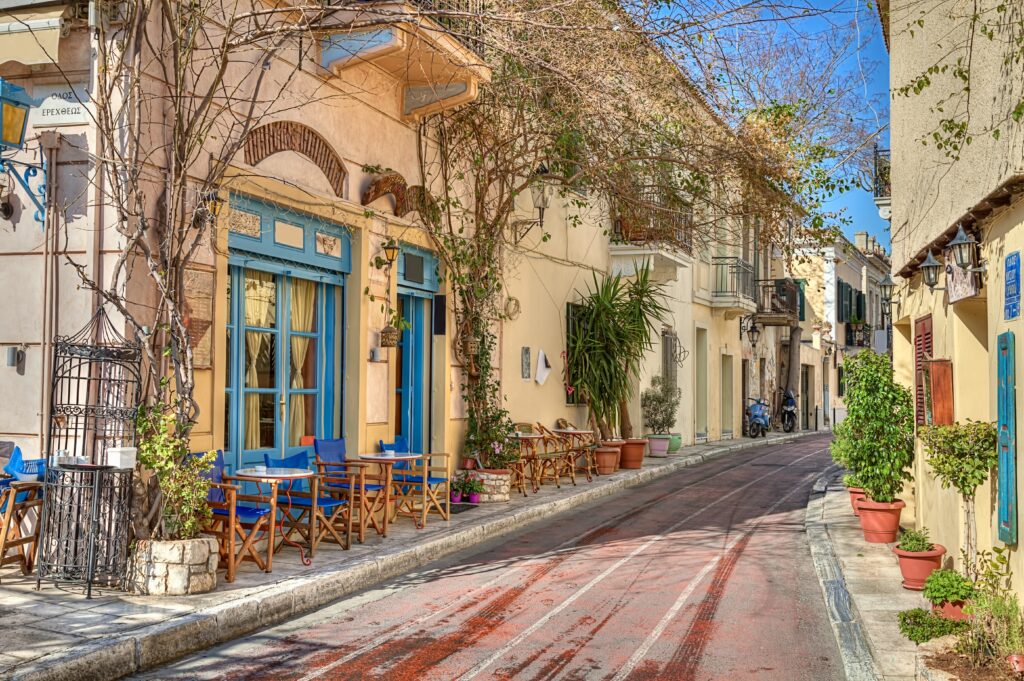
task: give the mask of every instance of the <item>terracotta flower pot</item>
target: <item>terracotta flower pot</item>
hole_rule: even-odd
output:
[[[462,458],[462,469],[467,470],[475,470],[477,467],[477,463],[476,459],[470,458]]]
[[[619,449],[610,447],[599,447],[595,449],[595,457],[597,465],[598,474],[603,476],[614,474],[617,459],[619,455]]]
[[[1024,655],[1020,654],[1009,654],[1006,658],[1008,664],[1013,672],[1019,674],[1024,672]]]
[[[932,612],[946,619],[959,621],[971,619],[969,615],[963,612],[963,607],[967,604],[963,601],[952,602],[944,601],[943,603],[932,606]]]
[[[897,499],[891,503],[882,503],[873,501],[863,497],[859,497],[858,502],[860,522],[865,540],[870,543],[891,543],[897,540],[901,512],[905,505],[904,501]]]
[[[621,460],[621,448],[626,442],[622,440],[609,440],[605,441],[601,441],[601,446],[616,450],[616,457],[614,467],[614,471],[619,471]]]
[[[480,493],[474,493],[468,493],[468,503],[473,504],[480,504]]]
[[[673,436],[663,435],[651,435],[648,440],[649,446],[650,456],[658,458],[666,457],[670,449]]]
[[[624,469],[641,469],[645,450],[648,444],[648,439],[628,439],[621,449],[621,467]]]
[[[859,512],[857,500],[865,495],[863,488],[855,487],[848,487],[847,489],[850,496],[850,500],[851,506],[855,515],[859,516]]]
[[[893,547],[893,552],[898,556],[900,569],[903,577],[902,585],[905,589],[918,591],[923,590],[925,580],[933,571],[941,568],[942,557],[946,552],[946,548],[939,544],[934,544],[933,550],[922,552],[911,552],[902,550],[897,547]]]
[[[463,495],[459,492],[452,491],[450,494],[450,503],[461,503]]]

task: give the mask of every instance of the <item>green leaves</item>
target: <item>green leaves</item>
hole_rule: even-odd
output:
[[[876,502],[892,502],[902,489],[904,481],[912,480],[914,411],[911,393],[907,388],[895,382],[889,357],[866,350],[845,360],[844,367],[847,388],[845,398],[847,416],[835,429],[836,437],[831,449],[834,460],[849,469],[862,484],[867,496]]]
[[[965,423],[956,423],[951,425],[922,427],[919,433],[928,455],[928,463],[944,488],[953,487],[966,500],[973,500],[978,486],[987,480],[991,470],[998,463],[997,434],[994,424],[969,420]]]
[[[953,603],[967,601],[974,597],[976,590],[972,583],[954,570],[948,569],[941,569],[935,571],[926,579],[923,594],[931,603],[937,605],[947,602]]]

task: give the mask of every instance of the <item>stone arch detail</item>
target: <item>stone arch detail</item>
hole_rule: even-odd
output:
[[[244,147],[245,163],[255,166],[271,155],[286,151],[292,151],[305,156],[322,170],[337,197],[344,198],[345,181],[347,176],[347,170],[342,160],[325,139],[312,129],[300,123],[289,121],[279,121],[269,123],[254,129],[247,136]]]

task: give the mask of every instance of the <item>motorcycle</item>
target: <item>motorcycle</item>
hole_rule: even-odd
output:
[[[767,402],[762,398],[747,398],[750,403],[747,408],[748,428],[748,433],[749,437],[754,438],[765,435],[770,428],[769,409]]]
[[[779,389],[783,396],[781,419],[784,432],[789,433],[795,431],[797,424],[797,402],[796,397],[791,389]]]

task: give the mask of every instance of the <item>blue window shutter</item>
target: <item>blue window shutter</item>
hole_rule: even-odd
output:
[[[998,475],[998,538],[1006,544],[1017,544],[1016,477],[1015,392],[1015,345],[1013,332],[1006,332],[998,336],[998,448],[999,452]]]

